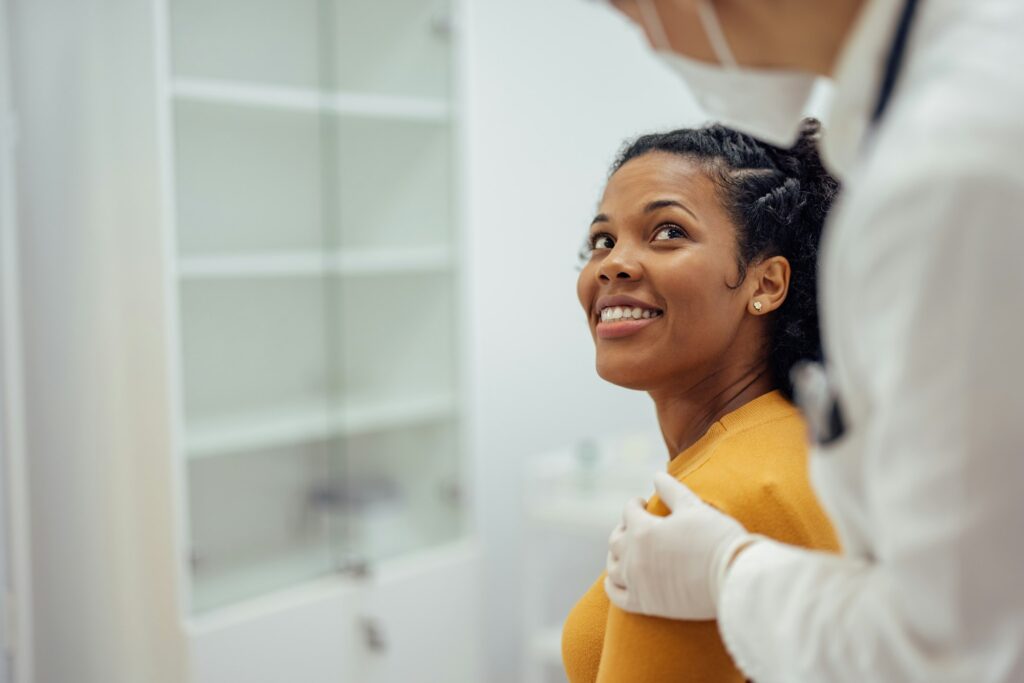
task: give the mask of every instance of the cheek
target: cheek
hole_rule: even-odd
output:
[[[691,264],[691,267],[675,269],[659,287],[665,296],[670,312],[671,331],[673,336],[699,342],[702,346],[716,344],[715,340],[729,336],[736,322],[736,291],[729,288],[721,268],[710,264]]]
[[[591,303],[593,299],[596,286],[594,272],[595,265],[589,261],[580,272],[577,281],[577,297],[585,313],[589,315]]]

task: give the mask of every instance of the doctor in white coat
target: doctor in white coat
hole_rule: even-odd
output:
[[[755,681],[914,683],[1024,681],[1024,1],[1008,0],[615,0],[614,4],[640,24],[669,65],[682,73],[712,117],[779,144],[793,136],[814,74],[833,77],[836,92],[822,147],[827,163],[844,180],[844,193],[826,231],[820,286],[826,364],[803,372],[800,395],[816,438],[811,465],[812,481],[842,540],[842,555],[819,554],[748,534],[737,522],[706,505],[673,478],[660,474],[655,485],[673,513],[665,518],[651,516],[634,500],[610,539],[606,588],[612,601],[625,610],[678,619],[717,619],[724,642],[741,669]]]

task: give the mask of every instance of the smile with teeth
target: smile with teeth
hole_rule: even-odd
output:
[[[634,320],[647,319],[659,317],[664,313],[658,309],[647,309],[638,307],[620,306],[604,307],[600,312],[600,322],[606,322],[627,321]]]

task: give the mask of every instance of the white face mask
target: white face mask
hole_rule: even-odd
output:
[[[773,145],[788,148],[796,142],[807,105],[818,79],[812,74],[794,71],[753,69],[741,67],[736,63],[712,6],[708,0],[698,0],[697,7],[702,24],[720,65],[711,65],[675,53],[671,48],[653,0],[636,0],[659,58],[682,77],[690,85],[695,97],[706,113],[715,120]]]

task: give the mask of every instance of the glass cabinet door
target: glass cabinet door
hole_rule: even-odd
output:
[[[454,539],[462,533],[458,396],[457,227],[454,220],[453,122],[450,89],[450,42],[447,0],[168,0],[170,67],[166,102],[173,122],[173,153],[168,171],[173,177],[183,431],[193,612],[200,612],[336,572],[344,572]]]

